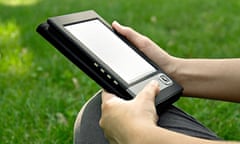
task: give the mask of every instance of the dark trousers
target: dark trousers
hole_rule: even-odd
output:
[[[101,114],[101,92],[98,92],[91,100],[86,106],[81,118],[81,123],[80,121],[80,117],[77,118],[75,123],[74,134],[74,143],[77,144],[108,144],[107,140],[104,136],[103,132],[99,126],[99,121]],[[176,107],[174,106],[168,106],[163,112],[162,110],[160,116],[159,114],[158,126],[177,132],[192,136],[206,139],[219,140],[220,138],[218,137],[211,131],[198,122],[192,117],[187,114]]]

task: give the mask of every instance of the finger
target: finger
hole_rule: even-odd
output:
[[[148,100],[153,102],[154,103],[156,95],[158,94],[160,90],[159,83],[156,81],[154,80],[152,81],[144,87],[142,91],[137,95],[136,99],[144,101],[148,101]]]
[[[135,31],[131,28],[124,26],[115,21],[112,24],[112,26],[116,31],[122,35],[130,42],[135,46],[147,56],[152,59],[155,63],[159,65],[159,66],[164,65],[165,62],[169,62],[166,60],[168,60],[170,55],[159,47],[158,45],[148,38]],[[164,59],[165,61],[162,60]]]
[[[133,44],[137,47],[141,49],[147,48],[148,47],[152,45],[151,40],[150,40],[146,37],[137,32],[131,28],[129,27],[123,26],[116,21],[115,20],[112,24],[112,27],[119,33],[125,37]]]
[[[142,35],[132,29],[132,28],[125,26],[122,25],[116,21],[115,20],[112,24],[112,27],[116,30],[121,34],[124,36],[129,37],[127,38],[132,38],[132,39],[136,37],[137,36],[138,37],[142,36]]]

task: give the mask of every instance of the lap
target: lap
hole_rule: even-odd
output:
[[[108,144],[107,140],[105,138],[102,130],[99,126],[99,120],[101,116],[101,92],[98,92],[89,102],[85,107],[83,112],[78,116],[75,123],[74,134],[74,143],[77,144]],[[174,106],[169,106],[159,115],[158,126],[174,131],[186,134],[187,135],[203,138],[208,139],[219,140],[219,138],[211,131],[198,122],[192,117],[181,110]]]

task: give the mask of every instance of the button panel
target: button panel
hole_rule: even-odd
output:
[[[109,74],[108,74],[104,68],[100,66],[101,65],[96,62],[93,63],[94,67],[96,67],[98,71],[105,75],[109,80],[112,80],[112,83],[116,85],[119,85],[119,82],[118,81],[113,79],[113,77]]]
[[[173,83],[171,79],[166,75],[164,73],[160,73],[153,76],[152,77],[141,82],[134,85],[127,89],[127,91],[128,91],[135,94],[135,95],[139,93],[145,86],[148,83],[152,80],[156,80],[158,81],[160,86],[160,90],[162,90],[172,85]],[[109,80],[111,80],[114,85],[119,85],[119,82],[117,80],[113,79],[113,75],[112,77],[108,72],[107,74],[107,71],[96,62],[93,63],[94,67],[96,67],[98,71],[105,75]]]

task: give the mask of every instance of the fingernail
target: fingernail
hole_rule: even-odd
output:
[[[120,25],[118,21],[114,20],[116,21],[113,21],[113,24],[115,24],[119,26]]]

